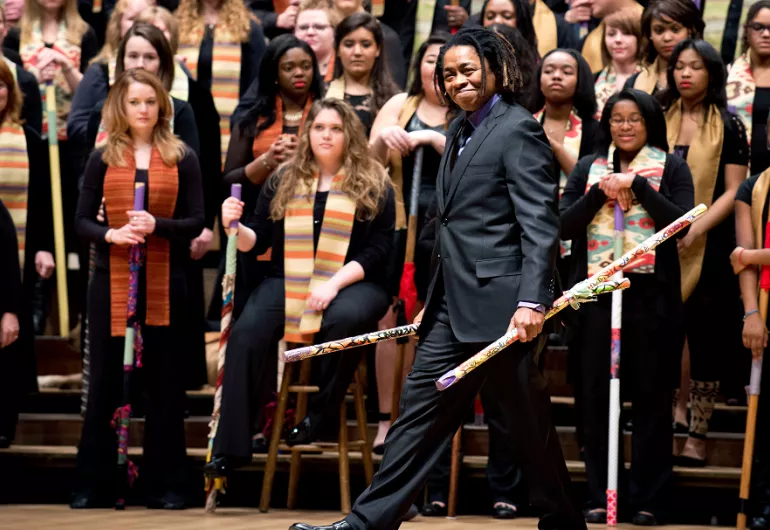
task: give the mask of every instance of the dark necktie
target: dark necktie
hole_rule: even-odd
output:
[[[452,167],[454,167],[455,162],[459,155],[461,149],[463,149],[468,141],[474,130],[473,125],[466,119],[460,129],[457,138],[457,140],[454,145],[452,160]]]

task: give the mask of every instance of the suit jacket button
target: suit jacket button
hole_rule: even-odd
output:
[[[448,222],[448,220],[449,219],[446,218],[442,219],[442,224],[443,226],[447,226]]]

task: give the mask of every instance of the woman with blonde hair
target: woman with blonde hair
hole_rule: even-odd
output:
[[[394,193],[384,168],[370,156],[363,129],[352,108],[338,99],[327,99],[314,103],[302,129],[296,155],[282,166],[263,187],[249,222],[238,227],[238,249],[252,259],[272,248],[272,275],[264,279],[250,297],[230,336],[220,421],[213,449],[214,458],[203,470],[210,476],[220,476],[251,459],[251,436],[255,414],[264,404],[254,398],[273,372],[276,359],[272,345],[282,337],[288,342],[310,344],[375,330],[388,305],[385,268],[392,248],[395,217]],[[288,444],[311,443],[325,431],[336,433],[339,406],[361,357],[360,350],[314,360],[319,376],[320,393],[313,394],[308,404],[308,414],[288,436]],[[222,221],[225,226],[243,217],[243,202],[231,197],[222,205]],[[305,259],[286,259],[306,249]]]
[[[238,100],[257,76],[260,62],[266,48],[264,36],[260,24],[246,7],[243,0],[182,0],[176,12],[181,36],[179,53],[184,57],[186,66],[203,87],[212,93],[220,117],[222,166],[230,138],[230,118],[238,104]]]
[[[142,380],[142,391],[131,394],[147,396],[143,468],[140,472],[147,487],[147,504],[149,508],[184,509],[185,466],[184,397],[182,367],[186,353],[184,343],[187,291],[184,265],[191,240],[201,232],[204,222],[201,176],[197,156],[172,133],[169,123],[173,110],[168,94],[157,76],[139,68],[122,73],[111,90],[103,111],[107,136],[105,147],[95,150],[88,159],[75,222],[78,235],[96,244],[96,263],[89,288],[88,309],[91,377],[86,411],[77,459],[76,482],[71,508],[114,507],[117,435],[110,421],[123,396],[123,369],[122,364],[128,295],[128,246],[144,244],[146,258],[139,277],[136,317],[143,342],[135,363]],[[147,189],[143,210],[133,210],[134,184],[143,182]],[[96,221],[103,197],[106,222]]]

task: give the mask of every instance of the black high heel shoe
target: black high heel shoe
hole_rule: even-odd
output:
[[[302,421],[295,426],[289,433],[286,438],[286,442],[288,446],[303,445],[313,443],[315,440],[312,430],[311,423],[309,417],[305,417]]]

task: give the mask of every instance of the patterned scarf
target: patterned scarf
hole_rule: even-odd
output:
[[[396,219],[395,230],[403,230],[407,228],[407,221],[405,207],[403,200],[403,159],[401,153],[396,151],[390,151],[389,156],[389,163],[391,180],[393,184],[396,200]],[[398,115],[398,124],[401,128],[405,128],[418,109],[422,96],[409,96]]]
[[[276,98],[276,118],[274,123],[269,127],[261,131],[254,139],[252,146],[252,152],[255,160],[260,156],[268,151],[275,140],[282,134],[283,128],[283,104],[281,99],[278,95]],[[300,131],[304,127],[305,121],[308,114],[313,103],[312,98],[308,97],[305,105],[300,123]],[[272,257],[272,249],[268,248],[266,252],[256,257],[258,261],[271,261]]]
[[[212,82],[211,91],[220,119],[222,165],[223,169],[230,138],[230,119],[238,103],[239,97],[242,47],[242,43],[231,38],[218,40],[217,30],[215,28],[212,56]],[[179,46],[179,53],[186,57],[186,63],[194,78],[198,77],[198,64],[200,49],[200,44],[194,45],[184,44]],[[225,31],[223,36],[228,34]]]
[[[170,240],[153,235],[146,237],[146,325],[170,326],[169,284],[170,280]],[[127,167],[108,167],[104,179],[104,198],[109,228],[117,229],[128,223],[127,211],[133,209],[136,164],[132,150],[127,150],[124,156]],[[157,149],[153,147],[148,174],[148,211],[156,217],[172,219],[177,200],[179,175],[177,166],[166,166]],[[111,336],[124,336],[126,328],[126,309],[128,301],[129,267],[129,248],[110,245],[111,324]]]
[[[538,51],[541,57],[550,51],[558,47],[557,30],[557,25],[555,16],[548,6],[541,0],[535,0],[533,18],[533,23],[537,39],[537,45]]]
[[[288,203],[284,220],[285,238],[284,262],[285,274],[285,341],[311,344],[322,323],[322,311],[306,308],[306,299],[312,290],[328,281],[344,264],[355,217],[356,205],[341,189],[345,173],[340,173],[334,179],[327,200],[318,244],[315,253],[313,249],[314,235],[313,226],[315,197],[319,179],[317,174],[309,190],[302,184],[298,185],[294,196]]]
[[[66,121],[70,111],[73,93],[60,66],[57,65],[54,81],[56,98],[55,102],[57,114],[56,130],[58,139],[62,141],[67,139],[66,126]],[[46,47],[42,34],[40,22],[33,22],[30,41],[20,41],[20,55],[25,69],[34,75],[40,73],[37,67],[38,53]],[[80,47],[67,42],[67,25],[62,21],[52,48],[66,56],[71,61],[73,68],[80,69],[81,51]],[[43,108],[43,136],[47,135],[48,125],[45,83],[40,85]]]
[[[569,120],[563,141],[563,145],[568,154],[578,160],[582,138],[582,121],[573,108],[570,114]],[[567,182],[568,176],[560,167],[559,190],[559,200],[562,196]],[[571,254],[571,241],[560,241],[560,253],[561,257],[565,257]],[[542,126],[545,118],[545,107],[533,115]]]
[[[26,139],[23,127],[19,124],[6,120],[0,127],[0,201],[4,203],[8,210],[16,228],[18,247],[19,260],[22,272],[24,269],[25,246],[28,209],[29,166]]]
[[[652,64],[645,67],[641,71],[634,82],[633,87],[635,89],[641,90],[651,95],[652,95],[658,85],[659,59],[657,56]]]
[[[614,223],[614,200],[608,199],[595,216],[588,228],[587,239],[588,275],[593,275],[618,257],[613,255]],[[659,190],[665,166],[666,152],[648,145],[641,149],[629,166],[627,172],[647,179],[650,186],[655,190]],[[655,233],[654,222],[635,197],[633,205],[625,214],[625,230],[624,252],[629,251]],[[586,192],[605,176],[615,172],[612,164],[615,148],[614,144],[610,146],[607,158],[597,158],[591,166],[588,178]],[[654,273],[655,253],[648,253],[624,267],[624,273]]]
[[[599,73],[595,83],[595,95],[597,102],[597,111],[594,117],[598,122],[601,118],[602,112],[606,103],[611,96],[618,92],[616,85],[617,75],[610,64]],[[638,64],[633,73],[641,72],[641,68]]]
[[[709,110],[707,119],[700,121],[697,132],[690,145],[687,155],[687,162],[692,174],[695,193],[695,204],[704,204],[711,206],[718,174],[724,136],[724,124],[720,112],[713,104]],[[701,273],[706,244],[707,234],[703,234],[679,255],[682,280],[681,284],[683,300],[687,300],[697,285]],[[667,136],[672,153],[680,130],[682,117],[682,108],[681,101],[675,101],[666,114]]]
[[[753,75],[749,56],[745,54],[738,57],[734,62],[729,72],[726,85],[726,91],[729,107],[734,107],[734,111],[743,122],[746,129],[749,145],[751,144],[753,104],[754,104],[756,87]]]

